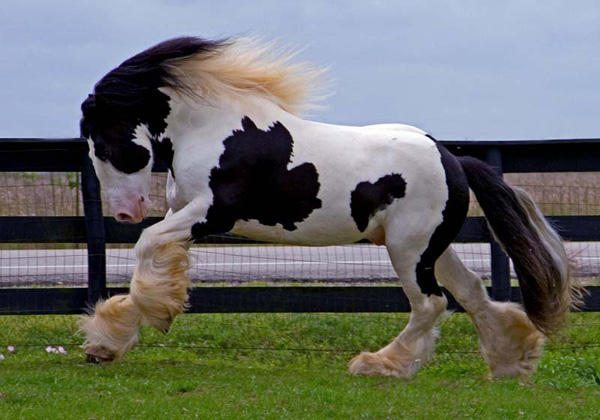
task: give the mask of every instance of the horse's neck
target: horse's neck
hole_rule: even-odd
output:
[[[180,143],[211,141],[222,141],[231,134],[233,130],[240,129],[242,119],[248,116],[258,127],[266,127],[277,121],[284,123],[302,121],[297,117],[288,113],[266,98],[249,96],[224,100],[219,103],[211,104],[200,101],[170,101],[172,111],[168,121],[168,132],[165,134],[173,140],[175,148]]]
[[[285,125],[292,124],[296,127],[304,122],[297,117],[290,114],[266,100],[241,99],[217,104],[209,104],[198,101],[190,103],[170,101],[171,111],[167,121],[167,129],[163,135],[171,140],[173,147],[173,169],[176,176],[176,182],[183,201],[188,203],[191,198],[190,191],[196,191],[199,180],[208,179],[209,175],[207,171],[217,165],[224,150],[224,140],[230,137],[234,130],[242,130],[242,118],[247,117],[253,120],[256,126],[264,130],[278,120]]]

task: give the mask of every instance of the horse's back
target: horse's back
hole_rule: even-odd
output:
[[[417,127],[405,124],[395,123],[385,123],[379,124],[368,125],[360,127],[361,129],[370,130],[378,130],[382,132],[387,131],[404,132],[420,134],[426,136],[427,132]]]

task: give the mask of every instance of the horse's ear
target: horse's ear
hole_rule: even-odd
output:
[[[87,98],[83,102],[81,106],[81,111],[85,114],[87,114],[93,111],[96,107],[96,96],[93,94],[89,94]]]

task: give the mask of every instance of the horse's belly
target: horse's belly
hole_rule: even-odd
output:
[[[281,225],[269,226],[264,225],[254,220],[236,222],[232,233],[252,239],[260,241],[284,244],[306,245],[313,246],[324,246],[355,243],[365,237],[364,233],[359,232],[350,222],[338,221],[334,224],[329,223],[325,220],[311,220],[310,217],[307,221],[299,223],[296,229],[292,230],[284,229]]]

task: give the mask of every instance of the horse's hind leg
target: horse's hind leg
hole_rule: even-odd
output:
[[[544,340],[543,334],[537,330],[520,306],[512,303],[500,302],[495,302],[490,299],[479,277],[465,266],[452,249],[448,248],[437,261],[435,268],[436,275],[442,285],[447,288],[467,312],[474,322],[479,336],[481,352],[489,367],[493,376],[527,376],[534,371],[542,351]]]
[[[408,323],[402,332],[387,346],[375,353],[362,353],[350,362],[350,372],[361,374],[377,374],[410,377],[432,356],[437,334],[435,322],[446,309],[447,301],[436,281],[434,269],[437,260],[456,236],[467,215],[469,198],[467,181],[458,161],[444,148],[438,144],[448,195],[444,197],[437,195],[443,188],[426,189],[415,195],[419,198],[400,203],[398,207],[388,209],[385,231],[387,248],[394,268],[399,277],[404,292],[408,297],[412,311]],[[435,182],[443,182],[440,178]]]
[[[420,255],[416,250],[415,243],[423,242],[426,238],[418,238],[414,237],[396,245],[388,243],[387,247],[395,270],[398,275],[404,292],[410,301],[411,311],[409,322],[401,333],[389,344],[376,352],[363,352],[350,361],[349,368],[351,373],[356,374],[394,376],[405,378],[409,378],[415,374],[422,364],[426,362],[432,357],[435,343],[438,335],[435,325],[436,321],[446,308],[447,300],[437,285],[433,276],[433,262],[429,266],[420,264]]]

